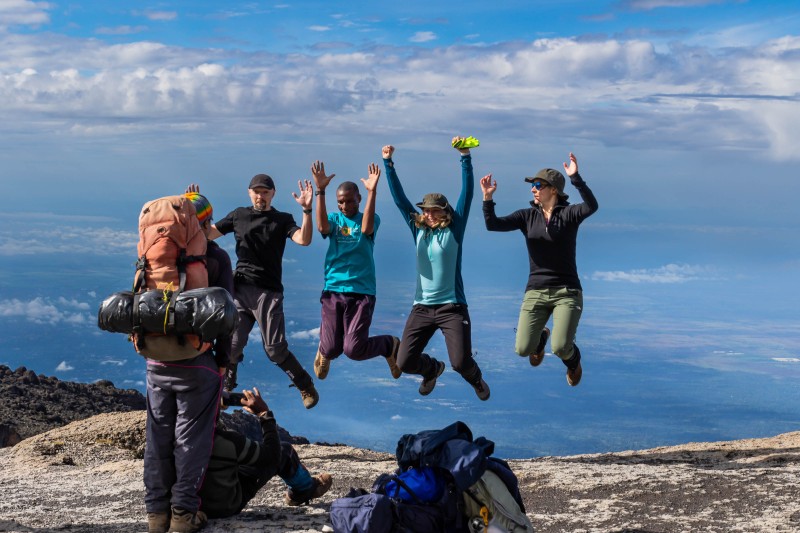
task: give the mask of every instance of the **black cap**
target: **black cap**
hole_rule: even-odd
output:
[[[256,174],[251,180],[249,185],[249,189],[254,189],[260,187],[266,188],[271,190],[275,188],[273,180],[269,175],[263,174]]]

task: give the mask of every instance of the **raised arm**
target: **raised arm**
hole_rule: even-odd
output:
[[[328,235],[330,232],[330,224],[328,220],[328,216],[325,197],[326,189],[330,183],[335,174],[328,176],[325,173],[324,163],[320,161],[316,161],[311,168],[312,175],[317,189],[315,194],[317,199],[317,209],[316,218],[318,231],[323,235]]]
[[[456,213],[464,219],[464,225],[468,217],[474,193],[474,177],[470,151],[468,148],[456,148],[461,155],[462,179],[462,189],[455,208]],[[456,144],[457,141],[463,139],[463,137],[454,137],[451,144]]]
[[[387,183],[394,202],[400,211],[404,221],[411,227],[412,234],[416,234],[415,227],[413,223],[414,217],[417,213],[414,205],[410,202],[405,194],[394,167],[392,157],[394,150],[394,146],[388,145],[383,147],[382,152],[386,174]]]
[[[492,174],[489,174],[480,179],[480,184],[483,194],[483,209],[484,219],[487,230],[503,232],[525,228],[525,221],[520,211],[515,212],[508,216],[504,217],[497,217],[495,211],[495,203],[493,200],[493,195],[497,189],[497,181],[492,179]]]
[[[297,203],[302,207],[303,213],[302,224],[300,230],[294,232],[291,237],[292,241],[302,246],[309,246],[312,240],[312,219],[311,215],[312,211],[311,207],[313,195],[313,189],[310,180],[298,180],[299,194],[293,192],[292,195]]]
[[[374,235],[375,206],[378,182],[381,174],[380,168],[374,163],[370,163],[368,167],[368,178],[361,180],[367,192],[367,197],[362,222],[362,233],[366,235]]]
[[[569,163],[563,163],[564,169],[572,184],[578,191],[582,199],[582,203],[571,206],[571,211],[575,212],[580,222],[598,210],[599,205],[593,193],[579,173],[578,165],[576,156],[571,152],[569,154]]]

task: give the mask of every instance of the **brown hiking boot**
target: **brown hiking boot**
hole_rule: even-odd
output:
[[[436,372],[433,378],[429,379],[422,378],[423,380],[419,387],[419,394],[426,396],[430,394],[433,390],[435,388],[438,377],[443,373],[445,369],[445,365],[443,362],[433,359],[434,363],[436,366]]]
[[[192,512],[180,508],[172,507],[172,515],[169,526],[169,533],[193,533],[202,529],[207,525],[207,518],[204,512],[200,511]]]
[[[393,337],[393,342],[391,351],[390,355],[386,358],[391,374],[394,379],[398,379],[402,375],[402,371],[397,364],[397,354],[399,349],[400,343],[400,339],[397,337]]]
[[[582,375],[581,356],[579,348],[574,343],[574,352],[569,362],[564,364],[570,363],[577,358],[577,365],[568,364],[566,376],[567,381],[570,386],[577,386],[580,382]],[[572,370],[569,366],[573,366]]]
[[[536,352],[529,355],[529,361],[531,365],[535,367],[540,365],[542,363],[545,353],[545,347],[550,334],[549,328],[545,327],[542,331],[540,337],[540,341],[537,347]]]
[[[224,390],[229,392],[234,391],[238,384],[237,381],[237,371],[238,363],[234,363],[228,362],[224,379],[223,388]]]
[[[478,397],[481,401],[485,401],[489,399],[490,395],[490,390],[488,384],[482,378],[477,385],[473,384],[473,387]]]
[[[161,513],[147,513],[148,527],[148,533],[167,533],[170,525],[170,514],[166,511]]]
[[[320,380],[324,380],[327,376],[329,372],[330,368],[330,360],[325,357],[318,349],[314,362],[314,370],[315,374]]]
[[[319,399],[319,394],[312,382],[306,389],[300,390],[302,401],[306,409],[311,409],[318,403]]]
[[[331,488],[333,480],[331,474],[327,473],[322,473],[312,478],[313,485],[310,489],[301,492],[290,489],[286,492],[284,500],[287,506],[299,506],[307,503],[311,500],[322,496]]]

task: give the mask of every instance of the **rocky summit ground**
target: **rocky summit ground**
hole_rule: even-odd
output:
[[[661,532],[755,532],[800,531],[800,431],[770,438],[712,443],[696,443],[638,451],[509,461],[519,478],[528,513],[538,532],[656,533]],[[146,532],[143,494],[141,450],[144,444],[144,411],[131,411],[99,414],[22,440],[16,446],[0,449],[0,531]],[[208,532],[327,532],[330,501],[345,494],[350,487],[369,487],[377,475],[395,468],[393,455],[339,445],[297,444],[297,450],[307,466],[314,472],[327,471],[334,475],[334,484],[329,494],[308,506],[293,508],[283,505],[283,485],[279,479],[272,480],[238,517],[209,522]]]

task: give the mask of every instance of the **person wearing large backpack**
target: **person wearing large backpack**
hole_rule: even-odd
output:
[[[276,193],[274,180],[266,174],[257,174],[251,179],[248,190],[252,206],[236,208],[211,226],[208,236],[211,240],[230,233],[235,233],[237,263],[234,278],[234,301],[239,314],[239,324],[233,336],[231,359],[228,363],[223,388],[229,392],[237,386],[237,370],[251,330],[256,323],[260,327],[264,350],[269,359],[283,370],[300,392],[304,406],[309,410],[317,404],[319,396],[311,377],[289,349],[285,333],[285,321],[283,309],[284,289],[282,282],[282,261],[287,239],[301,246],[310,246],[313,231],[312,212],[313,189],[309,180],[299,181],[299,194],[293,192],[292,195],[303,211],[302,225],[298,226],[290,213],[282,212],[271,206]]]
[[[196,532],[206,526],[207,518],[201,507],[200,491],[212,450],[222,382],[222,374],[230,355],[231,336],[227,335],[214,339],[213,348],[191,358],[173,361],[147,360],[147,415],[144,466],[145,499],[149,533],[182,532]],[[231,260],[226,252],[211,242],[207,242],[204,261],[208,276],[208,286],[233,290]],[[190,201],[193,207],[188,213],[196,213],[196,221],[186,221],[200,225],[200,230],[207,235],[210,230],[213,210],[209,201],[197,192],[189,192],[183,197],[171,197],[176,201]]]
[[[320,300],[322,307],[319,345],[314,364],[314,372],[320,380],[327,378],[331,361],[343,353],[350,359],[360,361],[382,356],[386,359],[393,379],[398,379],[401,375],[396,358],[401,339],[391,335],[369,335],[376,300],[376,281],[373,251],[380,218],[375,212],[377,188],[381,172],[377,164],[371,163],[368,168],[368,179],[362,179],[367,197],[364,212],[360,212],[361,195],[356,182],[344,181],[336,188],[335,199],[339,212],[328,213],[325,198],[325,192],[335,174],[326,175],[323,161],[315,161],[311,170],[317,189],[317,227],[323,238],[329,241],[324,267],[324,287]]]
[[[413,237],[416,249],[416,294],[402,336],[397,358],[398,365],[403,373],[422,375],[419,393],[426,396],[433,391],[438,377],[444,372],[446,364],[422,352],[434,333],[439,329],[444,336],[451,365],[473,388],[479,400],[489,400],[490,390],[472,354],[471,325],[461,274],[462,246],[474,188],[473,167],[469,148],[456,148],[461,154],[462,191],[454,209],[442,193],[429,193],[415,206],[423,212],[418,212],[406,196],[396,172],[392,158],[395,148],[389,144],[381,149],[390,193]],[[454,137],[453,146],[461,146],[462,137]]]

